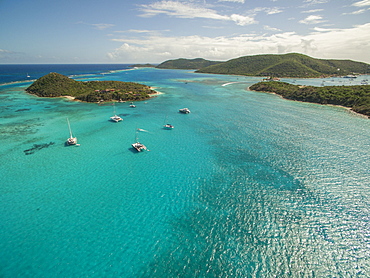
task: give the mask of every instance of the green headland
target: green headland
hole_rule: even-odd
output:
[[[250,89],[255,91],[270,92],[275,93],[287,99],[322,104],[338,105],[350,108],[355,112],[365,115],[370,117],[370,85],[344,86],[326,86],[322,87],[306,86],[300,86],[278,81],[270,81],[266,82],[260,82],[251,86]]]
[[[211,61],[200,59],[184,59],[170,60],[162,63],[156,68],[177,69],[197,69],[196,72],[203,73],[254,76],[287,77],[300,78],[312,78],[334,76],[340,76],[352,74],[370,74],[370,65],[365,63],[348,60],[329,60],[312,58],[306,55],[294,53],[280,55],[270,54],[247,56],[240,57],[223,62]]]

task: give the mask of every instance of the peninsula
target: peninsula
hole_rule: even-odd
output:
[[[145,63],[147,64],[136,64],[130,65],[130,67],[137,68],[149,68],[147,67],[151,68],[155,68],[157,66],[149,63]]]
[[[365,63],[348,60],[318,59],[297,53],[290,53],[288,54],[269,54],[245,56],[229,60],[224,62],[210,61],[202,59],[186,59],[168,60],[158,65],[157,68],[166,69],[196,69],[196,73],[226,74],[231,75],[282,77],[305,78],[312,78],[334,76],[342,76],[356,74],[368,74],[370,70],[370,65]]]
[[[89,102],[112,101],[135,101],[148,99],[152,95],[157,93],[148,86],[141,84],[132,82],[110,81],[88,81],[84,82],[71,79],[61,74],[55,73],[50,73],[38,79],[26,89],[26,92],[35,95],[42,97],[58,97],[69,96],[81,101]]]
[[[368,116],[370,119],[370,85],[346,86],[327,86],[323,87],[305,86],[300,86],[278,81],[269,81],[265,82],[260,82],[253,85],[248,89],[255,91],[260,91],[264,92],[275,93],[287,99],[322,104],[340,105],[349,108],[355,112]]]

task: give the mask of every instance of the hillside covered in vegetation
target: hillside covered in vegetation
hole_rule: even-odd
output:
[[[207,67],[213,65],[221,63],[216,61],[211,61],[200,58],[192,59],[187,59],[179,58],[181,59],[169,60],[164,62],[158,65],[156,68],[165,69],[199,69]]]
[[[370,65],[365,63],[348,60],[330,60],[316,59],[302,54],[290,53],[291,54],[275,55],[271,54],[263,55],[245,56],[202,68],[196,71],[200,73],[226,74],[252,76],[290,77],[299,78],[309,78],[329,76],[341,76],[351,74],[367,74],[370,70]]]
[[[278,81],[270,81],[266,82],[260,82],[251,86],[250,89],[255,91],[272,92],[282,96],[287,99],[323,104],[341,105],[350,108],[354,111],[370,117],[370,85],[346,86],[327,86],[323,87],[305,86],[300,86]]]
[[[147,64],[136,64],[130,65],[130,67],[143,68],[147,67],[154,68],[157,66],[149,63],[145,63]]]
[[[120,100],[125,101],[134,101],[148,99],[150,95],[156,93],[149,86],[131,82],[111,81],[93,81],[83,82],[74,80],[57,73],[50,73],[38,79],[26,89],[26,92],[42,97],[52,97],[71,96],[81,101],[92,102]]]

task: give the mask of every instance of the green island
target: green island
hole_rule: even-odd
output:
[[[80,101],[89,102],[114,101],[136,101],[148,99],[153,95],[158,93],[150,88],[152,87],[132,82],[110,81],[85,81],[87,82],[73,80],[61,74],[55,73],[50,73],[38,79],[26,89],[26,92],[35,95],[42,97],[64,97],[68,96]]]
[[[340,105],[349,108],[355,112],[368,116],[370,119],[370,85],[344,86],[326,86],[322,87],[293,85],[285,82],[275,81],[269,81],[265,82],[260,82],[253,85],[248,89],[256,91],[275,93],[286,99],[322,104]]]
[[[356,74],[368,74],[370,71],[370,65],[365,63],[348,60],[332,60],[318,59],[297,53],[289,53],[287,54],[269,54],[245,56],[229,60],[224,62],[210,61],[199,58],[197,59],[186,59],[168,60],[158,65],[157,68],[166,69],[197,69],[196,73],[226,74],[231,75],[256,76],[283,77],[304,78],[312,78],[334,76],[342,76]]]
[[[149,63],[145,63],[147,64],[134,64],[129,66],[135,68],[143,68],[147,67],[154,68],[157,66]]]
[[[180,59],[170,60],[163,62],[157,66],[156,67],[156,68],[163,69],[190,69],[188,70],[194,69],[198,69],[221,63],[222,62],[212,61],[206,60],[202,58],[191,59],[187,59],[181,58]]]

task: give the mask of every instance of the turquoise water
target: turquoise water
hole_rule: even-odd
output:
[[[0,86],[0,105],[1,154],[0,217],[0,277],[370,277],[370,227],[369,222],[370,198],[370,120],[342,108],[283,100],[276,95],[247,91],[248,87],[261,78],[196,74],[191,71],[147,69],[120,70],[101,75],[78,76],[82,79],[134,81],[155,87],[164,94],[137,104],[137,108],[129,108],[129,103],[116,103],[116,111],[124,120],[118,123],[108,121],[114,110],[110,103],[101,105],[35,97],[23,93],[29,82]],[[66,117],[70,119],[72,130],[81,145],[65,147],[64,143],[69,135]],[[131,147],[138,127],[138,138],[150,151],[136,154]],[[289,80],[298,84],[322,84],[322,79]],[[178,113],[178,108],[188,107],[192,113],[186,115]],[[172,130],[162,129],[165,120],[176,127]]]

